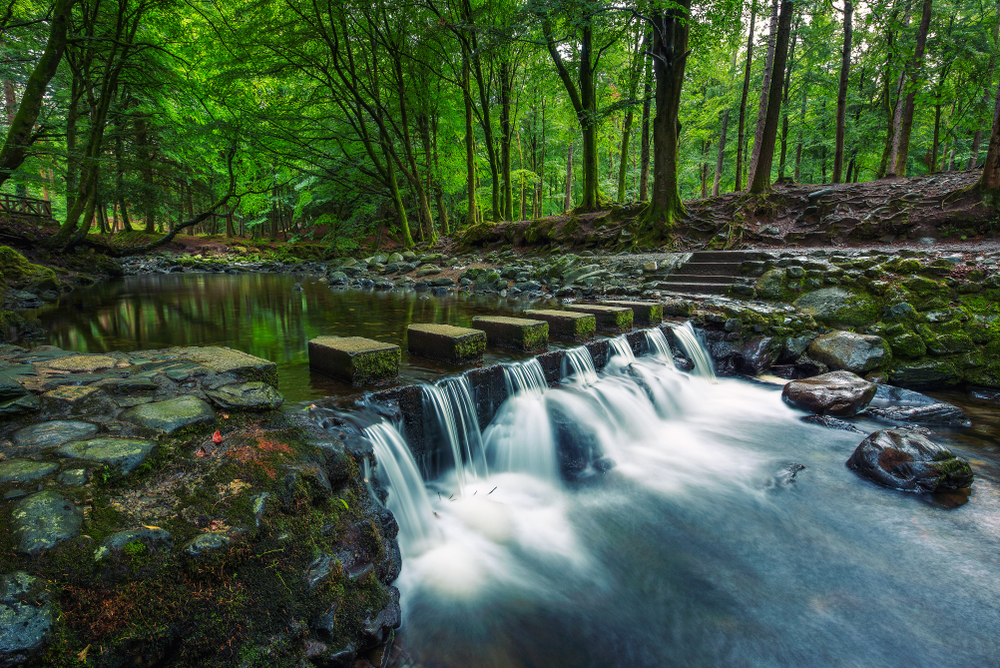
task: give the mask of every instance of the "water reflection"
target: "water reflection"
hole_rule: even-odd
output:
[[[322,335],[361,336],[399,344],[404,348],[400,382],[427,381],[460,369],[409,356],[405,352],[405,329],[412,321],[470,326],[473,316],[499,312],[514,312],[535,306],[537,302],[519,301],[492,295],[452,295],[437,298],[426,293],[345,291],[332,290],[314,277],[267,274],[224,275],[214,274],[171,274],[128,277],[64,295],[60,300],[25,315],[38,318],[48,334],[41,342],[80,352],[128,351],[190,345],[225,345],[278,363],[281,391],[290,402],[352,392],[351,387],[308,369],[307,340]],[[523,359],[523,354],[490,349],[486,361],[490,363]]]

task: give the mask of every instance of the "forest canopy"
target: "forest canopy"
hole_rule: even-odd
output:
[[[824,185],[986,167],[982,186],[995,191],[1000,146],[993,128],[997,107],[998,4],[974,0],[770,1],[741,2],[533,0],[9,0],[0,19],[5,138],[0,160],[3,193],[48,201],[60,228],[55,243],[70,246],[92,233],[135,230],[173,234],[184,230],[290,239],[318,233],[339,250],[350,251],[365,237],[383,233],[406,247],[472,226],[643,202],[643,221],[666,230],[685,216],[683,201],[734,191],[765,192],[776,179]]]

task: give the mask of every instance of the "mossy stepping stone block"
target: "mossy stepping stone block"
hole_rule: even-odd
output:
[[[588,313],[557,310],[527,310],[523,313],[533,319],[543,320],[548,323],[550,336],[583,341],[591,338],[596,330],[596,319],[594,315]]]
[[[571,310],[589,313],[595,316],[598,330],[619,333],[629,332],[633,327],[633,312],[631,308],[619,306],[609,306],[589,304],[573,304],[566,307]]]
[[[410,324],[407,331],[408,350],[410,354],[456,364],[473,363],[481,361],[487,345],[487,335],[482,330],[435,324]]]
[[[400,346],[362,337],[321,336],[308,341],[308,349],[310,368],[354,385],[362,385],[394,378],[398,375],[401,352]]]
[[[622,307],[631,309],[633,313],[633,324],[644,326],[652,326],[659,325],[663,319],[663,307],[662,303],[618,300],[607,300],[600,303],[604,306]]]
[[[546,321],[513,317],[497,316],[475,316],[472,323],[479,329],[485,332],[489,344],[505,348],[511,348],[528,352],[545,349],[548,343],[549,326]]]

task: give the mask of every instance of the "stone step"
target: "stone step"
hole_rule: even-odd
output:
[[[631,308],[619,306],[605,306],[593,304],[566,304],[567,309],[589,313],[595,316],[597,326],[599,330],[617,333],[623,333],[632,330],[634,314]]]
[[[725,284],[718,284],[696,283],[695,282],[685,283],[678,282],[669,284],[660,284],[659,289],[672,293],[683,294],[706,295],[724,295],[728,294],[731,285]]]
[[[692,253],[689,262],[698,263],[728,263],[733,262],[738,263],[747,260],[756,260],[761,259],[764,254],[758,251],[696,251]]]
[[[415,355],[454,364],[475,363],[481,361],[487,345],[487,337],[485,332],[481,330],[438,324],[410,324],[407,329],[407,344],[409,353]]]
[[[355,385],[362,385],[396,377],[398,373],[401,351],[399,346],[361,337],[320,336],[307,342],[310,368]]]
[[[663,318],[663,304],[652,302],[642,302],[622,300],[602,300],[601,305],[615,306],[629,308],[633,311],[633,324],[637,325],[648,326],[657,325],[661,323]]]
[[[596,330],[596,317],[592,314],[581,312],[545,309],[535,310],[530,309],[523,312],[530,318],[544,321],[548,323],[550,336],[583,341],[592,338]]]
[[[662,278],[660,282],[673,283],[698,283],[711,284],[730,285],[734,283],[736,276],[714,275],[694,275],[679,273],[674,273]]]
[[[544,320],[499,316],[477,316],[472,319],[474,325],[486,333],[487,340],[490,345],[529,352],[547,349],[548,344],[549,324]]]
[[[716,262],[690,262],[683,265],[673,272],[671,275],[702,275],[725,276],[740,276],[742,261],[730,263]]]

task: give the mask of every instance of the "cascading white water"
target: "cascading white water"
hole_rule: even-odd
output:
[[[536,358],[522,362],[509,364],[503,366],[506,389],[509,396],[519,393],[526,393],[541,394],[547,387],[543,369]]]
[[[662,330],[658,327],[644,330],[644,335],[649,355],[671,366],[674,366],[673,355],[668,342]]]
[[[637,361],[625,334],[612,338],[609,342],[613,355],[621,357],[623,364],[628,364]]]
[[[716,378],[712,361],[707,351],[702,345],[696,334],[690,321],[686,321],[681,325],[673,327],[673,331],[685,352],[694,364],[694,375],[711,380]]]
[[[386,505],[395,516],[400,528],[399,542],[404,556],[415,556],[441,540],[441,532],[434,523],[434,516],[424,482],[421,478],[412,454],[402,435],[390,423],[382,422],[365,428],[364,433],[371,441],[380,472],[387,484],[389,495]]]
[[[468,380],[464,377],[446,379],[435,385],[426,385],[422,387],[425,410],[432,419],[431,427],[436,427],[445,441],[444,446],[448,448],[453,460],[455,472],[460,488],[460,493],[464,494],[465,486],[477,477],[484,477],[488,475],[488,468],[481,434]]]
[[[564,379],[569,379],[582,384],[592,384],[597,382],[598,376],[590,350],[583,346],[565,350],[561,363],[561,374]]]

